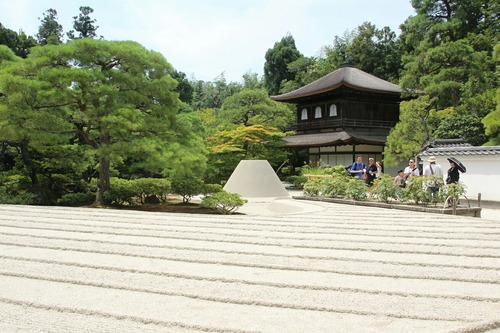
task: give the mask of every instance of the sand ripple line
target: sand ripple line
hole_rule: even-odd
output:
[[[0,271],[0,275],[12,277],[29,279],[53,282],[109,289],[122,290],[136,292],[156,294],[160,295],[182,297],[213,302],[252,306],[257,306],[298,310],[323,312],[342,313],[366,316],[383,316],[402,319],[411,319],[420,320],[441,321],[474,322],[473,320],[455,316],[446,317],[434,316],[424,316],[398,313],[394,312],[387,312],[365,311],[353,309],[345,309],[326,306],[313,306],[283,303],[249,299],[245,300],[238,298],[221,297],[211,296],[205,296],[194,293],[175,292],[128,286],[125,286],[71,279],[58,278],[26,274],[20,274]]]
[[[437,234],[441,233],[450,234],[464,234],[463,230],[452,230],[444,228],[442,231],[428,230],[424,227],[420,228],[403,228],[399,229],[391,228],[379,228],[372,226],[362,227],[354,227],[350,226],[346,227],[341,227],[337,226],[335,230],[349,230],[372,231],[395,232],[416,232],[420,233],[424,232],[427,234]],[[71,222],[69,225],[91,228],[97,228],[95,227],[124,230],[139,230],[137,231],[151,230],[151,227],[127,227],[111,225],[100,225],[85,223],[75,223]],[[68,226],[68,220],[62,222],[48,221],[40,221],[40,217],[36,219],[28,220],[21,220],[25,223],[32,223],[36,225],[44,224],[47,225],[59,225]],[[479,231],[467,230],[467,234],[495,236],[500,236],[500,232],[486,231]],[[162,226],[162,230],[167,230],[170,225],[166,224]],[[190,228],[190,226],[186,224],[185,228]],[[103,224],[109,224],[109,222],[103,222]],[[0,226],[5,226],[1,222]]]
[[[455,235],[446,234],[440,237],[428,235],[426,233],[425,238],[429,239],[444,240],[457,240],[480,241],[497,241],[499,237],[487,238],[492,236],[490,233],[485,233],[483,238]],[[32,222],[36,226],[24,226],[17,224],[13,224],[9,225],[5,224],[0,224],[0,226],[11,228],[56,231],[69,232],[90,233],[94,233],[94,231],[75,229],[52,228],[48,227],[39,227],[39,225],[43,223]],[[360,232],[342,232],[336,231],[331,234],[339,235],[364,236],[382,238],[393,238],[396,236],[392,234],[362,233]],[[418,232],[415,234],[401,234],[396,237],[415,239],[413,238],[422,239],[422,232]],[[156,237],[151,235],[131,234],[122,234],[125,235],[135,235],[147,237]],[[99,233],[114,234],[118,233],[100,231]],[[58,225],[70,226],[72,225],[67,223],[65,224],[60,224]],[[127,228],[117,228],[120,230],[127,230]],[[387,230],[379,229],[382,232],[387,232]],[[151,229],[146,229],[147,231],[151,231]],[[160,229],[155,231],[161,231]]]
[[[14,246],[47,249],[62,251],[71,251],[87,253],[96,253],[108,255],[116,255],[128,257],[132,257],[167,260],[177,262],[182,262],[228,266],[246,267],[279,270],[300,271],[330,273],[345,275],[365,276],[384,277],[423,280],[434,280],[464,282],[479,283],[500,284],[500,280],[496,279],[462,278],[450,276],[418,276],[406,274],[391,274],[364,272],[359,272],[343,270],[328,269],[312,268],[308,268],[292,266],[284,266],[260,264],[254,264],[238,262],[232,262],[219,260],[179,258],[162,255],[148,255],[122,252],[118,251],[90,249],[73,248],[58,246],[34,245],[4,242],[0,242],[0,244]]]
[[[184,237],[170,235],[146,234],[127,234],[123,232],[106,232],[94,230],[79,230],[55,228],[31,227],[29,229],[53,231],[74,232],[88,234],[99,234],[125,236],[148,237],[152,238],[167,239],[194,240],[211,241],[238,244],[247,244],[267,246],[283,246],[301,248],[354,251],[373,252],[387,253],[410,254],[439,255],[461,257],[486,258],[500,258],[500,254],[470,253],[456,253],[448,251],[437,251],[411,249],[403,250],[372,247],[363,247],[333,246],[311,245],[302,243],[298,244],[292,243],[284,243],[276,240],[274,243],[268,241],[273,239],[295,241],[331,242],[332,240],[306,238],[302,239],[297,238],[295,239],[284,237],[266,237],[267,242],[243,240],[240,238],[250,238],[254,240],[255,236],[234,235],[221,237],[231,237],[231,239],[215,239],[191,236],[189,237]],[[12,228],[28,229],[17,226]]]
[[[51,311],[81,314],[89,316],[97,316],[106,318],[109,317],[120,320],[128,320],[145,324],[152,324],[167,327],[176,327],[188,329],[192,329],[204,332],[236,333],[260,333],[262,332],[236,329],[230,329],[213,327],[196,325],[191,325],[180,322],[165,321],[149,318],[145,318],[137,316],[121,315],[109,312],[98,311],[72,307],[53,306],[39,303],[6,298],[0,296],[0,302],[27,307]]]
[[[276,283],[267,281],[263,282],[240,279],[231,279],[219,277],[212,277],[195,275],[179,274],[161,271],[157,271],[101,265],[89,264],[85,264],[77,262],[67,262],[52,260],[28,258],[13,256],[0,255],[0,258],[10,260],[17,260],[22,261],[82,268],[100,270],[113,271],[123,273],[141,274],[189,280],[251,285],[252,286],[266,286],[285,289],[310,290],[328,291],[347,292],[364,294],[411,297],[437,299],[456,299],[470,301],[479,301],[496,302],[500,303],[500,298],[494,297],[487,297],[464,295],[436,294],[431,294],[404,292],[398,292],[378,290],[372,290],[356,288],[325,286],[296,284],[282,283]]]
[[[366,259],[350,257],[332,256],[322,256],[291,254],[281,254],[270,252],[244,251],[232,250],[216,249],[204,247],[193,247],[169,245],[138,243],[112,241],[81,238],[63,237],[52,236],[52,237],[27,234],[11,233],[0,232],[0,235],[3,235],[39,239],[56,240],[69,241],[85,243],[92,242],[97,244],[141,247],[155,249],[166,249],[181,250],[197,252],[206,252],[228,254],[237,254],[255,256],[290,258],[295,258],[311,260],[328,260],[367,263],[375,263],[396,265],[441,268],[471,269],[490,270],[496,271],[499,270],[499,266],[471,265],[441,264],[440,263],[406,262],[394,260]]]

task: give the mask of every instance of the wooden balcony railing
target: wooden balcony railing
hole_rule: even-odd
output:
[[[300,121],[297,125],[296,129],[299,130],[323,129],[332,128],[359,127],[372,128],[391,128],[395,126],[397,122],[395,121],[372,120],[366,119],[326,119],[317,119],[305,121]]]

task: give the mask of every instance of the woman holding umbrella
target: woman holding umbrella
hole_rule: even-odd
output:
[[[448,169],[448,175],[446,180],[446,184],[451,184],[456,183],[458,182],[460,177],[459,170],[464,173],[466,170],[465,166],[459,161],[456,158],[452,157],[451,158],[447,158],[450,164],[450,169]]]
[[[446,179],[446,184],[451,184],[458,183],[460,177],[459,170],[462,172],[466,172],[466,169],[464,165],[454,157],[450,157],[452,158],[447,158],[450,164],[450,168],[448,170],[448,175]],[[455,199],[452,198],[448,205],[448,207],[452,206],[457,207],[455,206],[459,204],[459,201]]]

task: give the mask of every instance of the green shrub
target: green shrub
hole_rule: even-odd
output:
[[[338,165],[331,167],[332,173],[332,174],[342,176],[348,176],[346,172],[347,166],[339,165]]]
[[[160,201],[165,202],[169,193],[171,189],[171,184],[169,180],[161,178],[140,178],[132,180],[133,187],[137,190],[136,196],[137,195],[140,203],[142,204],[146,203],[147,199],[152,197],[156,197]]]
[[[349,178],[337,174],[330,178],[326,178],[322,180],[321,185],[321,191],[323,195],[333,197],[342,197],[346,196],[347,191]]]
[[[181,195],[184,203],[189,202],[193,196],[201,194],[203,190],[203,183],[201,179],[195,177],[185,176],[184,177],[180,176],[176,176],[172,181],[172,191],[177,194]]]
[[[89,192],[85,192],[87,193],[68,193],[64,194],[61,198],[57,200],[57,204],[63,206],[70,206],[74,207],[79,206],[89,205],[95,202],[96,197],[95,193]]]
[[[209,195],[223,191],[223,189],[222,185],[218,184],[203,184],[201,190],[201,194],[205,195],[205,196]]]
[[[359,200],[363,200],[367,198],[367,187],[364,181],[362,181],[356,178],[350,178],[348,181],[346,191],[346,197],[350,199]]]
[[[126,203],[131,204],[135,204],[134,196],[135,197],[138,195],[139,191],[133,181],[114,177],[110,179],[110,189],[104,193],[104,197],[106,202],[111,204],[115,204],[122,205]]]
[[[442,189],[443,195],[444,198],[448,198],[457,199],[462,196],[466,193],[466,187],[463,183],[459,181],[458,183],[449,184],[445,185]]]
[[[389,203],[392,199],[396,199],[401,196],[400,192],[404,189],[398,185],[393,183],[393,178],[386,174],[382,174],[382,176],[376,179],[373,184],[371,191],[372,195],[379,200]]]
[[[4,173],[0,173],[0,204],[23,204],[27,205],[36,203],[37,199],[37,194],[30,192],[31,184],[29,178],[23,175],[15,174],[10,174],[6,172]]]
[[[305,165],[300,168],[300,175],[322,175],[329,174],[332,172],[319,164],[315,164],[317,165]]]
[[[431,191],[427,190],[427,184],[426,186],[427,179],[423,178],[425,177],[416,176],[410,177],[408,182],[403,192],[403,200],[406,201],[411,202],[415,204],[420,204],[424,206],[428,205],[432,200],[432,195]]]
[[[305,183],[303,191],[305,195],[312,196],[317,196],[322,195],[323,185],[322,186],[323,179],[314,179]]]
[[[304,185],[307,181],[307,177],[300,175],[296,175],[294,176],[290,176],[286,178],[286,181],[296,188],[303,189]]]
[[[15,204],[26,205],[35,204],[37,196],[36,195],[23,190],[21,191],[10,191],[4,187],[0,187],[0,204]]]
[[[238,194],[234,193],[230,193],[223,190],[223,191],[215,193],[209,196],[205,197],[202,201],[201,206],[211,208],[216,210],[223,214],[231,214],[234,212],[247,202],[247,200],[241,198]]]

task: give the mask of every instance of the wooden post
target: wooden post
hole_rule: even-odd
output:
[[[478,207],[481,207],[481,193],[478,193]]]

